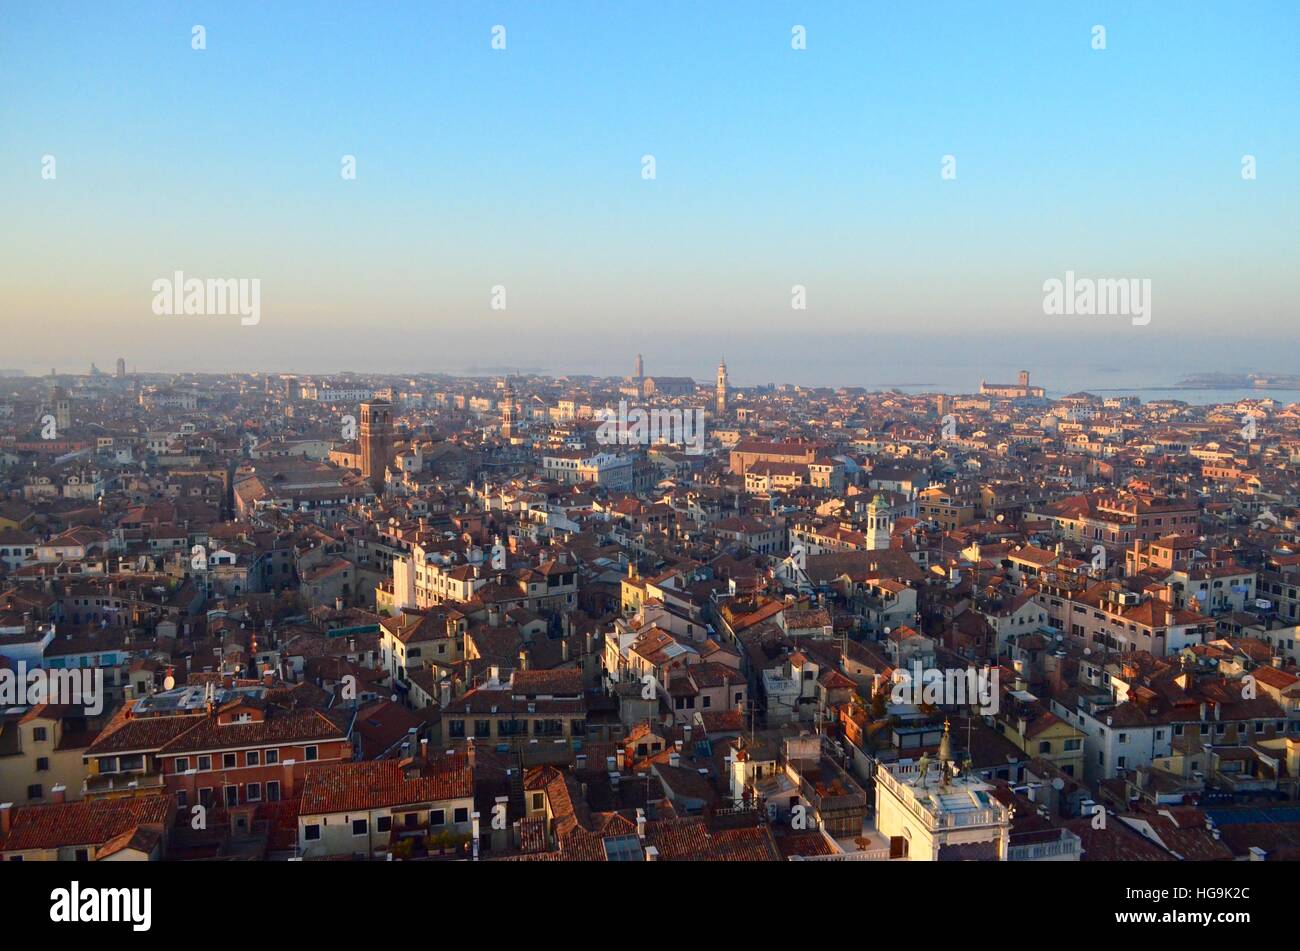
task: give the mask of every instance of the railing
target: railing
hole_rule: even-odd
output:
[[[1005,815],[1002,809],[979,809],[957,812],[936,813],[925,807],[916,789],[903,783],[893,775],[892,771],[882,765],[877,767],[876,780],[881,783],[919,820],[931,831],[971,826],[998,825],[1005,821]],[[919,772],[914,768],[903,767],[905,772]],[[958,786],[953,792],[960,794],[963,790]],[[921,789],[922,794],[927,793],[928,789]]]
[[[126,773],[99,774],[87,776],[83,782],[83,794],[95,795],[132,790],[149,790],[164,787],[164,778],[162,773]]]
[[[791,856],[789,861],[853,862],[862,861],[889,861],[891,856],[889,847],[870,850],[834,853],[825,855],[805,856]]]
[[[1078,836],[1068,830],[1061,830],[1060,838],[1053,841],[1022,845],[1011,845],[1008,850],[1008,861],[1029,861],[1049,859],[1081,854],[1081,841]]]

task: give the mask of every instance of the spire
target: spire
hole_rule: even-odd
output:
[[[950,724],[949,719],[945,718],[942,737],[940,743],[938,754],[938,760],[943,767],[950,762],[952,758],[950,731]]]

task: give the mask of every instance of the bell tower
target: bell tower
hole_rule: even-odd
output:
[[[517,421],[517,411],[515,393],[508,377],[505,384],[501,406],[501,435],[506,440],[511,440],[516,433]]]
[[[392,404],[382,398],[378,398],[360,403],[361,415],[359,433],[363,477],[368,480],[377,492],[382,492],[385,470],[390,460],[392,444]]]
[[[715,415],[719,417],[726,417],[728,409],[728,384],[727,369],[724,358],[720,363],[717,372],[717,378],[715,396]]]

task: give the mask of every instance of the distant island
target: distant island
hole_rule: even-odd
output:
[[[1180,388],[1197,389],[1274,388],[1279,389],[1300,389],[1300,375],[1286,374],[1244,373],[1240,374],[1214,372],[1193,374],[1176,384]]]

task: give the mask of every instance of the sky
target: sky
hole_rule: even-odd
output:
[[[1300,351],[1296,269],[1300,245],[1300,4],[1175,2],[656,2],[117,3],[3,1],[0,23],[0,367],[81,371],[125,357],[131,370],[431,371],[502,367],[624,373],[641,350],[653,372],[708,378],[725,352],[735,382],[867,383],[931,378],[947,363],[1032,364],[1041,377],[1075,356],[1134,375],[1228,369],[1292,370]],[[1066,274],[1151,280],[1151,319],[1045,315],[1043,283]],[[259,280],[260,317],[155,314],[154,281],[184,276]],[[791,307],[794,286],[805,287],[806,310]],[[806,49],[791,48],[794,27],[804,27]],[[344,156],[355,156],[355,179],[342,176]],[[1254,156],[1256,178],[1242,178],[1245,155]],[[203,26],[205,49],[192,49],[194,26]],[[505,49],[492,48],[495,26],[504,26]]]

